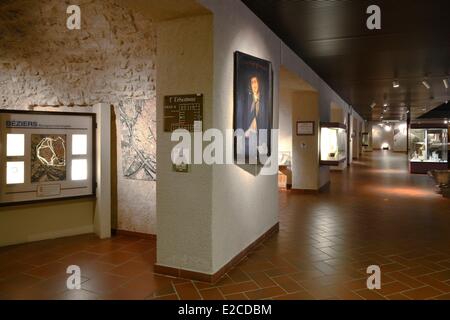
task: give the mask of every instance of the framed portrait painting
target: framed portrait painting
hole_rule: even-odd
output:
[[[265,165],[260,158],[261,153],[269,157],[271,153],[271,131],[273,127],[273,74],[271,62],[237,51],[234,55],[234,129],[235,134],[234,147],[234,158],[236,162],[238,159],[245,160],[245,164],[253,163],[250,159],[256,159],[257,164]],[[257,147],[255,150],[255,142]]]

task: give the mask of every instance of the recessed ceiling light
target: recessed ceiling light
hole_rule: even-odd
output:
[[[397,81],[393,81],[393,86],[394,88],[398,88],[400,85],[398,81],[396,80]]]
[[[427,88],[425,89],[430,89],[431,88],[429,84],[425,79],[423,82],[422,80],[422,84]]]
[[[448,89],[449,85],[448,87],[448,80],[447,79],[443,79],[443,82],[446,89]]]

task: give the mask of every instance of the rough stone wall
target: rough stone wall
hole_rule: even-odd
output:
[[[153,23],[139,14],[121,6],[114,0],[80,0],[76,2],[81,8],[81,30],[68,30],[66,26],[68,1],[58,0],[0,0],[0,109],[17,109],[28,110],[45,108],[57,110],[84,109],[89,110],[92,105],[102,102],[117,106],[119,101],[126,99],[149,99],[155,101],[155,79],[156,33]],[[155,233],[155,182],[124,180],[120,164],[118,170],[118,229],[149,233]],[[119,147],[117,156],[119,165],[121,155]],[[116,135],[120,140],[120,131]]]

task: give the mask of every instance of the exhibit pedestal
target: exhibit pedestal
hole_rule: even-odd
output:
[[[410,162],[410,173],[417,174],[426,174],[430,171],[435,170],[447,170],[448,168],[448,163],[446,162]]]

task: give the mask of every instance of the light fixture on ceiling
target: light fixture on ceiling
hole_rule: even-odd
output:
[[[394,82],[393,80],[393,86],[394,88],[398,88],[400,86],[399,81],[395,80]]]
[[[443,79],[443,82],[446,89],[448,89],[449,85],[448,84],[448,80],[447,79]]]
[[[371,109],[373,109],[376,105],[376,103],[374,102],[370,105]]]
[[[425,88],[429,90],[431,87],[429,83],[425,80],[421,82],[423,83],[422,84],[426,87]]]
[[[383,107],[384,105],[384,107],[388,107],[388,103],[384,103]]]

